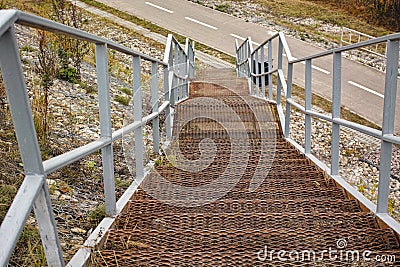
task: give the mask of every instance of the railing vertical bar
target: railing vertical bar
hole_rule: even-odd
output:
[[[278,53],[278,70],[282,70],[283,62],[283,45],[281,40],[279,38]],[[277,99],[276,101],[279,106],[281,103],[281,95],[282,85],[281,78],[279,73],[278,71],[277,89]]]
[[[382,135],[389,135],[394,134],[396,101],[398,69],[399,65],[399,40],[395,41],[388,41],[387,46],[387,60],[386,69],[385,86],[384,101],[383,114]],[[377,206],[377,213],[388,213],[388,203],[390,191],[390,178],[393,144],[382,139],[381,144],[380,164],[379,171],[378,197]]]
[[[265,71],[265,48],[264,44],[261,48],[261,72],[264,73]],[[265,92],[266,90],[265,85],[265,81],[267,77],[266,76],[262,76],[261,79],[261,96],[265,98]]]
[[[134,109],[134,121],[139,123],[142,119],[142,99],[141,78],[141,64],[140,60],[141,60],[139,56],[133,56],[133,75]],[[136,175],[136,179],[140,179],[144,177],[144,151],[143,134],[143,130],[141,126],[134,130],[135,142],[135,157]]]
[[[165,66],[163,70],[163,77],[164,95],[165,101],[166,101],[170,102],[171,97],[170,93],[169,78],[169,71],[168,66]],[[172,136],[172,133],[171,108],[169,105],[165,110],[165,118],[166,136],[167,140],[170,140]]]
[[[286,101],[285,121],[284,136],[287,138],[289,138],[290,134],[290,127],[291,109],[291,105],[290,103]],[[287,89],[286,100],[292,97],[292,86],[293,72],[294,64],[292,63],[288,63],[288,72],[287,85]]]
[[[254,74],[254,61],[255,61],[254,57],[255,56],[250,54],[250,60],[248,64],[249,64],[249,71],[248,75],[250,84],[250,94],[253,95],[255,94],[255,84],[253,80],[255,78],[252,75],[253,72]]]
[[[342,56],[341,52],[335,52],[333,55],[333,82],[332,105],[332,120],[340,118],[341,108],[341,100],[342,64]],[[340,124],[332,122],[332,130],[331,153],[331,175],[338,175],[339,171],[340,143]]]
[[[269,40],[268,43],[268,73],[269,71],[268,80],[268,95],[269,100],[273,100],[273,91],[272,76],[272,72],[271,74],[272,68],[272,40]]]
[[[180,62],[182,70],[183,75],[181,76],[185,76],[188,75],[188,65],[187,57],[184,51],[182,49],[181,54],[181,60]],[[186,88],[188,84],[189,83],[185,82],[182,78],[181,95],[181,99],[185,98],[186,96]]]
[[[312,60],[311,59],[307,60],[306,59],[305,76],[305,107],[306,111],[312,109]],[[311,152],[311,116],[310,114],[305,114],[305,154],[310,154]]]
[[[193,79],[195,76],[196,70],[195,59],[196,61],[195,54],[195,41],[193,41],[192,44],[190,51],[191,49],[191,61],[193,65],[191,67],[192,71],[191,73],[191,77],[189,78]]]
[[[152,112],[157,112],[158,110],[159,103],[158,92],[158,63],[156,62],[152,62],[151,73],[151,87],[152,97],[151,95],[152,103]],[[152,120],[153,136],[153,149],[154,153],[158,154],[159,152],[160,143],[159,130],[159,115]]]
[[[173,63],[172,61],[173,65],[172,66],[176,73],[179,73],[179,44],[175,43],[174,48],[174,52]]]
[[[99,106],[100,122],[101,138],[112,138],[112,128],[111,121],[110,100],[109,85],[108,62],[107,44],[96,44],[96,68],[98,84],[98,96]],[[114,173],[113,150],[112,143],[103,148],[102,149],[102,158],[103,172],[104,188],[106,212],[107,217],[116,215],[116,201],[115,188]]]
[[[239,63],[241,59],[240,60],[239,51],[240,53],[237,39],[235,39],[235,66],[236,66],[235,68],[237,77],[240,77],[239,71],[240,71],[239,67]]]
[[[45,175],[38,142],[34,124],[27,91],[22,69],[19,51],[15,36],[14,28],[10,27],[0,38],[0,65],[8,99],[17,139],[26,177],[25,179],[29,179],[29,175],[39,175],[43,184],[39,192],[33,205],[47,261],[50,266],[65,266],[60,244],[50,198],[46,183],[44,181]],[[2,262],[8,261],[19,237],[15,236],[12,244],[0,245]],[[0,237],[7,232],[9,225],[2,225],[0,232]],[[14,234],[19,235],[22,229],[20,228]]]
[[[256,75],[260,74],[259,65],[259,54],[258,50],[257,50],[254,55],[254,61],[252,63],[254,64],[255,70],[254,70]],[[259,81],[260,78],[259,77],[255,77],[255,93],[258,97],[260,92],[259,87],[260,86]]]

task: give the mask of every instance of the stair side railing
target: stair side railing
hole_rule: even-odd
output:
[[[248,39],[238,46],[236,52],[238,56],[237,72],[246,77],[251,85],[250,90],[253,96],[260,97],[276,104],[285,139],[291,143],[310,159],[329,174],[335,181],[351,195],[372,212],[383,222],[400,235],[400,223],[390,216],[388,212],[388,205],[390,189],[390,180],[393,145],[400,145],[400,137],[395,135],[394,128],[398,77],[399,73],[399,53],[400,33],[389,35],[342,47],[298,59],[293,58],[283,33],[278,33],[269,38],[254,50],[246,61],[242,56],[247,54]],[[387,56],[386,67],[382,130],[378,130],[341,118],[342,65],[342,54],[352,50],[380,44],[385,42],[387,46]],[[373,203],[339,175],[340,137],[341,127],[349,128],[381,140],[378,192],[377,206]],[[332,104],[331,116],[312,110],[312,60],[333,55]],[[311,118],[316,118],[332,123],[331,153],[330,168],[311,153]],[[305,105],[300,104],[292,97],[293,69],[295,64],[305,64]],[[290,137],[291,111],[292,107],[303,113],[305,117],[305,134],[304,147]],[[244,62],[260,62],[264,65],[264,53],[267,48],[266,62],[269,69],[259,68],[259,64],[248,64],[250,71],[246,69]],[[278,64],[276,68],[272,68],[273,48],[277,45]],[[275,74],[277,78],[276,96],[273,95],[272,79]],[[283,66],[283,57],[287,57],[287,76],[285,77]],[[261,77],[261,85],[251,81]],[[268,92],[265,91],[264,79],[268,81]],[[282,104],[284,96],[285,112]]]
[[[165,52],[164,57],[164,63],[167,64],[170,77],[171,87],[171,102],[172,106],[179,102],[188,98],[189,94],[190,81],[194,76],[195,72],[194,57],[194,45],[190,45],[190,41],[187,37],[185,47],[182,47],[172,34],[169,34],[167,40]]]
[[[24,170],[25,177],[0,227],[0,266],[7,266],[30,212],[34,210],[48,266],[65,266],[48,187],[46,181],[46,176],[87,156],[101,150],[102,160],[106,216],[100,224],[92,233],[81,248],[70,261],[67,266],[84,266],[89,261],[93,248],[102,240],[107,229],[112,226],[114,219],[122,210],[145,176],[144,157],[143,127],[152,120],[154,152],[159,153],[160,141],[159,116],[165,111],[167,139],[171,137],[172,128],[171,109],[175,103],[188,96],[188,82],[194,73],[194,46],[187,46],[188,55],[172,36],[168,37],[169,42],[165,62],[138,52],[117,43],[71,27],[33,15],[16,10],[0,10],[0,65]],[[94,44],[96,52],[96,65],[101,138],[46,161],[42,161],[20,57],[14,26],[19,24],[51,32],[59,33]],[[111,122],[110,97],[110,82],[108,70],[108,50],[114,50],[132,57],[133,74],[134,122],[113,132]],[[116,200],[114,178],[113,143],[133,131],[135,136],[136,179],[117,202]],[[141,64],[146,61],[151,63],[151,91],[152,113],[143,117],[142,110]],[[162,88],[165,94],[165,101],[159,102],[158,67],[163,69],[164,78]],[[179,66],[179,62],[184,63],[185,67]]]
[[[251,53],[253,52],[253,48],[252,44],[251,37],[249,37],[243,41],[242,44],[239,45],[237,40],[235,40],[236,56],[236,69],[238,77],[243,77],[250,78],[250,61],[249,61]]]

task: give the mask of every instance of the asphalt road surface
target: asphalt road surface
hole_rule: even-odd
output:
[[[98,1],[120,10],[152,22],[165,28],[232,55],[235,55],[235,38],[240,42],[248,36],[252,38],[255,46],[264,41],[274,33],[261,26],[202,6],[185,0],[152,0],[148,1],[136,0],[98,0]],[[342,104],[355,112],[381,126],[384,95],[384,73],[356,62],[343,58],[342,65]],[[330,99],[332,95],[332,55],[313,61],[312,86],[313,92]],[[303,41],[287,37],[287,41],[293,57],[299,58],[321,52],[324,50]],[[304,64],[299,63],[294,66],[294,83],[304,87]],[[397,98],[395,126],[397,132],[400,132],[400,95],[398,91]],[[397,85],[400,89],[400,79]]]

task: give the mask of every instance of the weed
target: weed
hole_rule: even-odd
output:
[[[105,216],[106,214],[105,209],[105,205],[103,204],[99,204],[94,210],[89,213],[88,217],[87,217],[89,221],[97,225]]]
[[[397,210],[396,207],[396,203],[394,199],[393,198],[389,198],[388,201],[388,213],[393,216],[394,215],[396,210]]]
[[[4,108],[6,103],[7,95],[6,96],[6,91],[3,79],[1,74],[1,70],[0,72],[0,108]]]
[[[86,162],[87,167],[92,170],[95,168],[96,164],[96,162],[92,161],[90,161],[90,160]]]
[[[60,79],[73,83],[78,83],[76,82],[80,79],[80,75],[79,77],[78,73],[77,69],[67,66],[69,67],[61,67],[58,71],[58,75],[56,76]]]
[[[0,209],[0,218],[4,218],[5,215],[8,209],[8,208],[12,202],[14,197],[17,192],[17,188],[13,185],[9,185],[4,184],[0,185],[0,204],[1,202]]]
[[[357,186],[358,191],[363,194],[365,193],[365,189],[366,189],[364,184],[363,183],[362,179],[360,177],[360,179]]]
[[[113,99],[119,103],[123,105],[128,106],[131,100],[131,98],[129,97],[118,95]]]
[[[37,50],[37,49],[33,47],[28,45],[25,45],[21,47],[21,51],[28,52],[36,52]]]
[[[29,225],[27,225],[22,233],[14,253],[10,259],[10,264],[13,266],[46,266],[46,259],[43,246],[42,245],[40,236],[37,227]],[[21,258],[20,255],[27,255],[27,257]]]
[[[115,180],[115,186],[116,188],[120,188],[125,190],[126,189],[131,185],[132,181],[128,179],[129,180],[124,180],[116,177]]]
[[[223,12],[228,13],[230,5],[229,7],[229,4],[218,4],[220,5],[216,5],[215,9],[221,12]]]
[[[162,165],[164,160],[163,157],[164,156],[162,156],[158,157],[154,162],[154,164],[157,168],[157,166],[161,166]]]
[[[134,95],[133,94],[131,89],[127,87],[123,87],[119,88],[120,91],[130,96]]]

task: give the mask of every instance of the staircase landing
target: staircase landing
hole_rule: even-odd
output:
[[[236,78],[231,70],[209,71],[199,74],[197,80],[191,83],[189,99],[176,106],[174,138],[163,159],[157,161],[153,172],[145,180],[124,211],[117,219],[115,227],[109,231],[103,247],[94,257],[93,266],[326,266],[386,266],[375,261],[377,255],[394,255],[400,260],[400,248],[398,238],[391,229],[381,229],[372,214],[362,210],[356,200],[349,199],[345,191],[339,187],[309,160],[284,139],[278,121],[275,106],[263,100],[250,97],[246,81]],[[373,259],[364,263],[365,252],[368,259]]]

